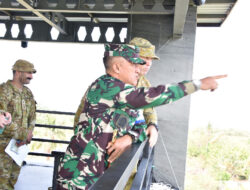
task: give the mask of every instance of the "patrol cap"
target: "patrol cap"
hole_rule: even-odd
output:
[[[104,57],[119,56],[123,57],[124,58],[130,62],[137,64],[141,64],[142,65],[146,63],[144,60],[139,57],[139,49],[138,47],[134,45],[124,44],[105,44],[105,48]]]
[[[20,59],[16,61],[12,68],[12,70],[24,72],[29,72],[36,73],[36,70],[34,69],[34,65],[31,63],[25,60]]]
[[[129,43],[129,44],[138,46],[140,49],[140,56],[145,57],[147,57],[158,60],[161,59],[155,55],[155,46],[153,45],[147,40],[143,38],[139,37],[136,37],[132,39]]]

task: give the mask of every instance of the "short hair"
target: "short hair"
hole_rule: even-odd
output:
[[[103,59],[104,66],[107,71],[108,66],[107,63],[107,58],[108,60],[107,56],[104,56]]]
[[[111,68],[111,64],[114,58],[115,57],[104,56],[103,59],[104,66],[106,70],[109,70]]]

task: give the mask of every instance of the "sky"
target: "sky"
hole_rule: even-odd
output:
[[[191,105],[190,126],[193,127],[205,126],[209,123],[216,128],[230,128],[250,131],[250,114],[249,116],[250,101],[249,97],[250,91],[249,85],[250,59],[250,24],[249,20],[250,16],[249,10],[250,4],[250,0],[238,0],[238,1],[228,17],[221,27],[213,28],[198,27],[197,29],[195,49],[193,78],[202,78],[206,76],[221,74],[228,74],[227,78],[218,81],[219,83],[219,88],[215,91],[211,93],[201,91],[191,96]]]
[[[221,27],[198,27],[196,33],[196,37],[193,78],[198,79],[208,76],[220,74],[228,74],[228,77],[219,81],[219,88],[214,92],[205,92],[201,91],[191,96],[190,125],[192,127],[208,126],[208,123],[217,128],[231,128],[250,131],[250,119],[249,114],[250,102],[249,98],[250,90],[248,86],[250,66],[250,23],[248,20],[250,17],[249,11],[246,9],[250,7],[250,0],[239,0],[227,19]],[[0,56],[1,60],[0,69],[0,83],[12,78],[11,67],[17,59],[25,59],[35,64],[37,71],[34,78],[28,86],[32,91],[40,109],[75,112],[85,91],[90,83],[105,72],[102,62],[103,50],[103,45],[68,43],[29,42],[27,48],[21,48],[20,42],[0,40]]]

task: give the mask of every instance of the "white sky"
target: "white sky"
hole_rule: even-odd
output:
[[[192,95],[191,104],[191,109],[190,126],[194,127],[205,126],[210,122],[214,126],[218,128],[237,128],[250,131],[250,118],[249,114],[250,102],[249,98],[250,90],[249,86],[250,58],[250,24],[249,20],[250,16],[249,10],[250,4],[250,0],[239,0],[233,9],[228,18],[220,28],[197,28],[194,70],[193,78],[200,78],[211,75],[220,74],[228,74],[228,78],[219,81],[219,89],[212,93],[202,92]]]
[[[250,47],[250,21],[249,23],[250,14],[247,10],[250,6],[250,0],[239,0],[226,21],[221,27],[217,28],[205,27],[207,28],[197,28],[195,54],[194,73],[193,77],[198,79],[206,76],[218,74],[228,74],[228,78],[221,80],[219,89],[212,93],[208,92],[198,92],[192,96],[190,122],[191,127],[206,126],[209,122],[216,127],[240,128],[241,130],[245,129],[250,131],[249,113],[250,103],[249,96],[250,90],[248,86],[248,78],[250,70]],[[0,83],[12,78],[11,67],[17,59],[25,59],[34,63],[38,72],[34,76],[29,87],[32,91],[39,105],[46,109],[62,111],[70,111],[75,112],[86,89],[91,82],[104,73],[104,68],[102,63],[103,49],[103,45],[62,43],[29,42],[27,48],[21,48],[20,42],[0,40],[0,56],[1,60],[0,69]]]

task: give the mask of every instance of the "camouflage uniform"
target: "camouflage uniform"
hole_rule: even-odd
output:
[[[151,108],[146,108],[142,110],[140,114],[142,114],[146,124],[147,124],[147,128],[150,125],[154,125],[158,131],[158,122],[157,115],[156,111],[154,107],[149,107]],[[130,177],[124,189],[125,190],[130,190],[135,176],[137,172],[137,164],[136,166],[131,173]],[[137,87],[151,87],[151,85],[149,81],[147,80],[145,76],[140,76],[139,81],[138,79]]]
[[[159,60],[159,56],[158,58],[155,54],[155,46],[153,45],[147,40],[143,38],[138,37],[134,37],[129,43],[129,44],[138,46],[140,49],[140,51],[139,55],[143,57],[150,57],[150,58],[155,60]],[[144,118],[146,122],[147,126],[154,125],[158,131],[158,127],[157,122],[158,124],[157,114],[155,108],[151,107],[153,108],[147,108],[142,111],[141,111]],[[137,164],[134,169],[131,173],[130,177],[124,189],[125,190],[130,190],[135,176],[137,171]],[[142,75],[139,79],[137,85],[137,87],[151,87],[151,86],[150,82],[146,79],[146,77]]]
[[[22,141],[26,141],[27,137],[28,131],[33,130],[35,123],[35,112],[36,108],[35,103],[32,92],[28,88],[24,86],[21,92],[18,88],[14,87],[9,79],[7,82],[0,85],[0,110],[11,113],[12,118],[12,122],[10,125],[6,126],[2,134],[0,134],[0,190],[9,190],[13,189],[18,177],[20,171],[20,167],[5,153],[5,149],[11,139],[14,138]]]
[[[155,46],[151,44],[148,40],[145,39],[140,37],[134,37],[129,43],[129,44],[138,46],[140,50],[139,55],[143,57],[148,57],[155,60],[159,60],[160,59],[159,57],[155,55]],[[152,124],[153,125],[158,129],[157,124],[157,117],[156,110],[153,108],[148,108],[143,110],[143,115],[145,119],[148,126]],[[137,87],[150,87],[151,85],[149,81],[147,80],[145,76],[140,76],[139,81],[138,79]]]
[[[147,108],[143,110],[143,115],[145,119],[147,126],[151,125],[151,124],[156,126],[157,129],[158,118],[157,120],[157,114],[155,108],[151,107],[149,108]],[[138,81],[137,87],[151,87],[151,85],[149,81],[147,80],[145,76],[141,76]]]
[[[80,115],[83,109],[86,96],[86,95],[88,91],[89,90],[87,90],[84,95],[82,99],[81,100],[80,104],[75,114],[74,120],[74,124],[73,129],[75,133],[75,131],[76,127],[79,121]]]
[[[104,75],[95,81],[91,86],[86,98],[83,110],[80,116],[80,121],[75,134],[72,138],[64,157],[59,167],[58,177],[58,181],[62,188],[59,189],[88,189],[90,185],[97,181],[107,167],[107,158],[106,147],[109,141],[111,141],[114,129],[118,129],[118,136],[129,134],[133,136],[133,142],[143,141],[146,137],[145,132],[141,126],[136,126],[135,122],[138,115],[138,109],[148,108],[170,103],[181,98],[186,95],[190,94],[196,90],[194,84],[190,81],[185,81],[175,85],[161,85],[156,87],[146,88],[136,88],[108,75]]]
[[[148,88],[144,87],[138,88],[123,82],[107,74],[102,76],[90,85],[86,95],[85,101],[82,101],[83,107],[79,118],[79,122],[75,129],[75,133],[58,168],[58,183],[57,190],[88,189],[94,183],[95,183],[108,167],[108,156],[106,150],[107,144],[112,140],[114,131],[117,131],[117,138],[128,134],[133,138],[133,143],[145,141],[146,137],[146,121],[138,122],[139,110],[170,103],[196,91],[194,84],[190,81],[185,81],[175,85],[162,85],[155,87]],[[121,56],[133,63],[144,64],[145,62],[139,58],[138,48],[134,46],[122,45],[110,45],[110,47],[105,45],[105,56]]]

